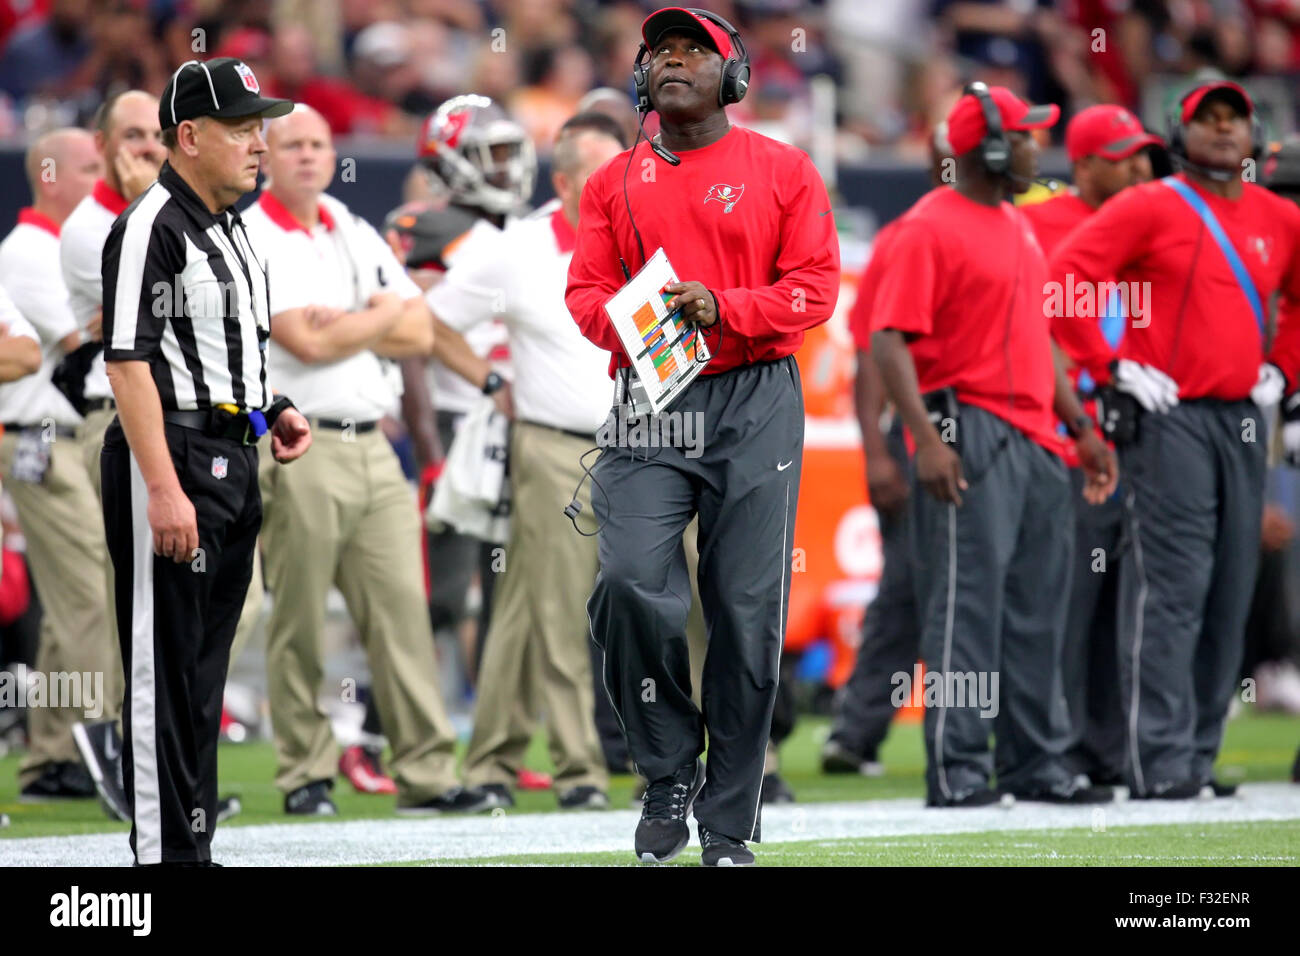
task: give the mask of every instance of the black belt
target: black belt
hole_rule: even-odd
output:
[[[559,433],[585,441],[590,443],[595,441],[595,431],[588,433],[565,429],[554,426],[547,425],[533,421],[520,419],[521,423]]]
[[[328,430],[345,431],[351,430],[356,433],[363,434],[374,430],[378,424],[377,420],[361,422],[350,419],[340,420],[324,418],[311,418],[308,422],[317,427]]]
[[[238,442],[244,445],[256,445],[259,437],[255,432],[246,412],[234,413],[215,408],[198,410],[163,410],[163,418],[165,422],[202,432],[210,436]]]
[[[94,398],[85,400],[85,408],[87,412],[116,409],[116,401],[112,398]]]
[[[42,430],[47,426],[43,424],[23,424],[15,422],[5,422],[1,424],[5,432],[19,433]],[[56,437],[75,438],[78,430],[73,426],[55,424],[54,433]]]

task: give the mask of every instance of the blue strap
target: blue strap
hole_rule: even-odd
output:
[[[1160,181],[1176,192],[1199,216],[1216,242],[1233,272],[1237,282],[1248,301],[1254,314],[1262,338],[1266,337],[1266,321],[1260,298],[1252,279],[1231,241],[1204,199],[1185,183],[1173,177],[1166,177]]]

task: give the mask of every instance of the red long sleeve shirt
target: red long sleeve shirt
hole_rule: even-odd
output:
[[[832,315],[840,284],[839,244],[827,191],[810,159],[801,151],[745,129],[733,126],[720,140],[704,148],[680,152],[681,164],[675,168],[658,157],[646,142],[637,147],[627,178],[627,196],[648,257],[661,245],[681,281],[699,281],[716,296],[722,332],[720,348],[713,333],[707,338],[715,354],[701,374],[715,374],[741,365],[784,357],[798,350],[805,330],[826,321]],[[629,158],[625,152],[603,165],[589,178],[582,195],[576,248],[569,269],[565,302],[585,337],[612,353],[610,369],[630,365],[603,305],[625,283],[620,256],[634,273],[642,265],[623,193],[623,175]]]
[[[1049,258],[1050,279],[1065,289],[1108,281],[1152,283],[1144,317],[1131,319],[1117,353],[1109,346],[1087,308],[1053,318],[1053,335],[1062,348],[1101,384],[1109,380],[1108,363],[1117,356],[1155,366],[1178,381],[1182,399],[1210,397],[1233,401],[1246,397],[1256,382],[1260,363],[1266,359],[1256,319],[1223,254],[1194,210],[1168,186],[1155,182],[1126,189],[1065,238]],[[1274,292],[1280,292],[1277,334],[1266,360],[1277,365],[1293,386],[1300,371],[1300,208],[1249,182],[1235,202],[1212,194],[1180,175],[1209,205],[1249,271],[1265,307]]]
[[[856,348],[865,353],[871,353],[871,319],[876,294],[888,263],[887,256],[891,240],[902,220],[895,219],[877,231],[872,247],[870,257],[858,281],[856,299],[849,313],[848,324]]]

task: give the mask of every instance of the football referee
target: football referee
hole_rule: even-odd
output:
[[[107,546],[114,567],[116,611],[125,674],[123,777],[133,823],[130,840],[137,864],[208,864],[217,800],[216,746],[229,650],[250,577],[261,516],[256,441],[270,428],[272,453],[282,463],[300,457],[312,443],[308,424],[284,395],[272,400],[265,373],[265,351],[269,335],[267,280],[232,204],[256,185],[260,154],[267,150],[261,131],[263,118],[288,113],[292,102],[262,97],[253,71],[236,59],[185,62],[173,75],[160,99],[159,116],[168,158],[155,182],[114,222],[102,252],[104,357],[118,412],[103,441],[101,477]]]

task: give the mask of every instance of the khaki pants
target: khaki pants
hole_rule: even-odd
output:
[[[342,592],[367,654],[382,726],[392,748],[390,768],[402,805],[423,802],[456,786],[454,734],[438,689],[437,666],[422,577],[419,518],[413,491],[403,476],[396,456],[380,429],[355,434],[316,427],[311,451],[301,459],[285,466],[275,462],[264,444],[261,466],[264,561],[268,586],[276,597],[268,629],[268,690],[278,764],[276,786],[286,793],[316,780],[333,780],[340,754],[326,713],[318,701],[323,679],[321,639],[328,589],[334,584]]]
[[[105,432],[116,417],[115,409],[92,410],[86,416],[78,434],[86,470],[98,501],[102,499],[100,459]],[[260,554],[255,549],[253,572],[237,628],[230,656],[231,669],[254,633],[264,602]],[[104,560],[111,644],[114,649],[119,648],[115,613],[113,608],[114,584],[114,569],[111,561]],[[119,649],[114,657],[112,682],[114,706],[111,716],[118,717],[124,684],[121,669],[121,657]],[[110,681],[106,675],[106,689]],[[100,513],[97,503],[96,514]]]
[[[82,685],[82,704],[93,703],[94,707],[32,707],[29,718],[30,750],[20,768],[20,786],[37,778],[44,763],[80,761],[71,733],[73,723],[98,716],[113,718],[120,713],[122,686],[120,652],[110,635],[103,565],[108,564],[101,509],[83,465],[82,450],[76,437],[56,437],[48,444],[51,459],[43,481],[38,484],[8,478],[20,433],[8,432],[0,440],[0,471],[6,476],[5,487],[14,501],[26,540],[26,556],[43,608],[36,667],[53,686],[52,675],[58,672],[91,672],[90,685]],[[102,699],[87,702],[85,692],[102,693]]]
[[[578,535],[563,511],[582,475],[579,458],[593,442],[540,426],[516,422],[512,430],[510,461],[512,500],[511,536],[504,554],[504,577],[498,582],[478,683],[473,732],[465,764],[466,785],[513,784],[529,744],[531,727],[518,719],[519,701],[535,697],[546,714],[556,794],[580,786],[608,788],[608,776],[596,731],[586,602],[597,572],[596,538]],[[584,485],[583,514],[590,514],[590,493]]]

